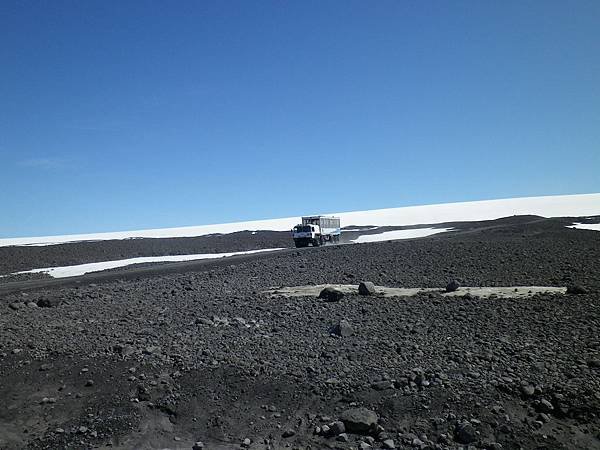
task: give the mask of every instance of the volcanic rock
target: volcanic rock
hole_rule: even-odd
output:
[[[456,439],[459,443],[464,444],[469,444],[476,441],[478,438],[477,433],[475,429],[471,423],[467,421],[456,424],[455,433]]]
[[[376,289],[374,283],[368,281],[364,281],[359,284],[358,291],[360,295],[371,296],[376,294]]]
[[[318,298],[323,299],[328,302],[336,302],[340,300],[344,297],[344,293],[338,289],[331,287],[325,287],[320,293]]]
[[[396,449],[395,443],[393,439],[387,439],[382,442],[383,449]]]
[[[576,284],[572,285],[567,286],[567,293],[570,294],[577,295],[586,294],[587,292],[587,288],[586,290],[583,286]]]
[[[40,307],[45,307],[47,308],[52,307],[57,307],[61,304],[60,299],[59,299],[55,297],[52,297],[48,298],[42,298],[37,301],[37,306]]]
[[[340,320],[337,324],[332,327],[332,333],[338,336],[342,337],[346,337],[351,336],[354,332],[354,331],[350,323],[346,320]]]
[[[446,292],[453,292],[459,289],[460,287],[460,285],[458,281],[456,280],[451,280],[446,286]]]
[[[348,409],[341,414],[340,419],[344,424],[348,432],[360,434],[369,432],[377,425],[378,417],[374,411],[362,407],[358,408]]]

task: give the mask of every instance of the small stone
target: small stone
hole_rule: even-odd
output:
[[[61,300],[57,298],[42,298],[37,301],[37,306],[40,307],[48,308],[53,307],[57,307],[61,304]]]
[[[374,390],[381,391],[389,389],[392,389],[394,386],[393,382],[392,382],[388,380],[383,380],[385,381],[380,381],[372,383],[371,386]]]
[[[535,393],[535,387],[531,385],[524,385],[522,386],[521,387],[521,394],[525,397],[530,397],[534,395]]]
[[[583,286],[576,284],[572,285],[567,286],[567,291],[565,291],[569,294],[577,295],[586,294],[587,292],[587,288],[586,290]]]
[[[369,296],[376,295],[376,289],[374,283],[367,281],[359,283],[358,291],[360,295]]]
[[[542,422],[547,423],[551,421],[550,416],[549,416],[545,413],[540,413],[538,417],[538,421],[539,420]]]
[[[192,450],[203,450],[204,448],[204,443],[200,441],[196,441],[192,447]]]
[[[209,319],[205,318],[198,318],[195,320],[195,324],[200,325],[211,326],[215,325],[213,321]]]
[[[85,387],[90,387],[94,385],[94,381],[90,379],[88,379],[85,383]]]
[[[369,450],[373,448],[371,445],[365,442],[361,442],[359,445],[359,449],[362,450]]]
[[[349,442],[349,438],[348,434],[344,433],[342,433],[336,436],[336,441],[341,442],[345,442],[343,443]]]
[[[9,304],[9,308],[13,310],[17,310],[21,309],[26,305],[23,303],[16,302]]]
[[[387,439],[382,442],[382,444],[384,449],[394,449],[396,448],[395,443],[393,439]]]
[[[457,424],[455,430],[456,440],[462,444],[469,444],[477,440],[477,433],[475,429],[471,423],[467,421]]]
[[[247,438],[245,438],[242,443],[242,446],[245,447],[249,447],[251,444],[251,439]]]
[[[283,439],[284,438],[288,438],[294,436],[296,434],[294,430],[290,429],[286,429],[282,434]]]
[[[134,353],[134,351],[133,347],[126,345],[117,344],[113,346],[113,352],[121,355],[126,356],[130,355]]]
[[[541,399],[539,404],[537,407],[538,411],[542,413],[550,413],[554,410],[554,406],[547,400],[545,399]]]
[[[329,425],[329,434],[333,436],[345,433],[346,429],[344,423],[341,421],[337,421],[330,424]]]
[[[333,327],[332,328],[332,333],[338,336],[342,337],[346,337],[351,336],[354,332],[353,328],[347,320],[341,320]]]
[[[64,432],[66,431],[62,428],[56,428],[55,431],[55,433],[60,434],[66,433]]]

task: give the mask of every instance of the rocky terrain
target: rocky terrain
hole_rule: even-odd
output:
[[[118,278],[88,278],[78,286],[42,284],[31,290],[5,283],[0,289],[0,449],[168,448],[173,449],[383,449],[597,449],[600,442],[600,232],[564,228],[567,219],[515,218],[461,225],[459,231],[415,240],[288,250],[275,254],[212,262],[193,268],[181,264],[179,271]],[[333,299],[314,296],[287,298],[264,293],[271,288],[316,284],[357,284],[366,280],[380,286],[445,288],[452,279],[462,286],[570,286],[570,293],[519,298],[480,298],[467,294],[452,298],[433,292],[412,297],[390,298],[356,294]],[[19,250],[3,249],[2,267],[24,267]],[[48,261],[62,258],[59,248],[52,254],[52,246],[40,250]]]

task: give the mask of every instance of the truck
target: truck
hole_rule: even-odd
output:
[[[302,217],[302,222],[292,229],[292,235],[296,248],[311,246],[316,247],[328,244],[339,243],[341,234],[340,221],[340,217],[328,216],[320,216],[310,216]]]

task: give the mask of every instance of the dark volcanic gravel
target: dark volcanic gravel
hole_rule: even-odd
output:
[[[464,232],[416,240],[303,249],[234,265],[135,280],[5,295],[0,308],[0,448],[85,448],[110,445],[114,448],[190,448],[200,440],[206,449],[278,449],[373,448],[438,449],[471,447],[490,449],[547,449],[600,448],[600,272],[600,232],[567,229],[558,221],[514,218]],[[406,298],[386,298],[347,295],[335,303],[315,298],[273,298],[260,293],[268,287],[368,281],[392,287],[444,287],[453,279],[461,285],[581,285],[588,293],[515,299],[444,298],[435,294]],[[351,333],[331,333],[342,321],[352,329]]]

